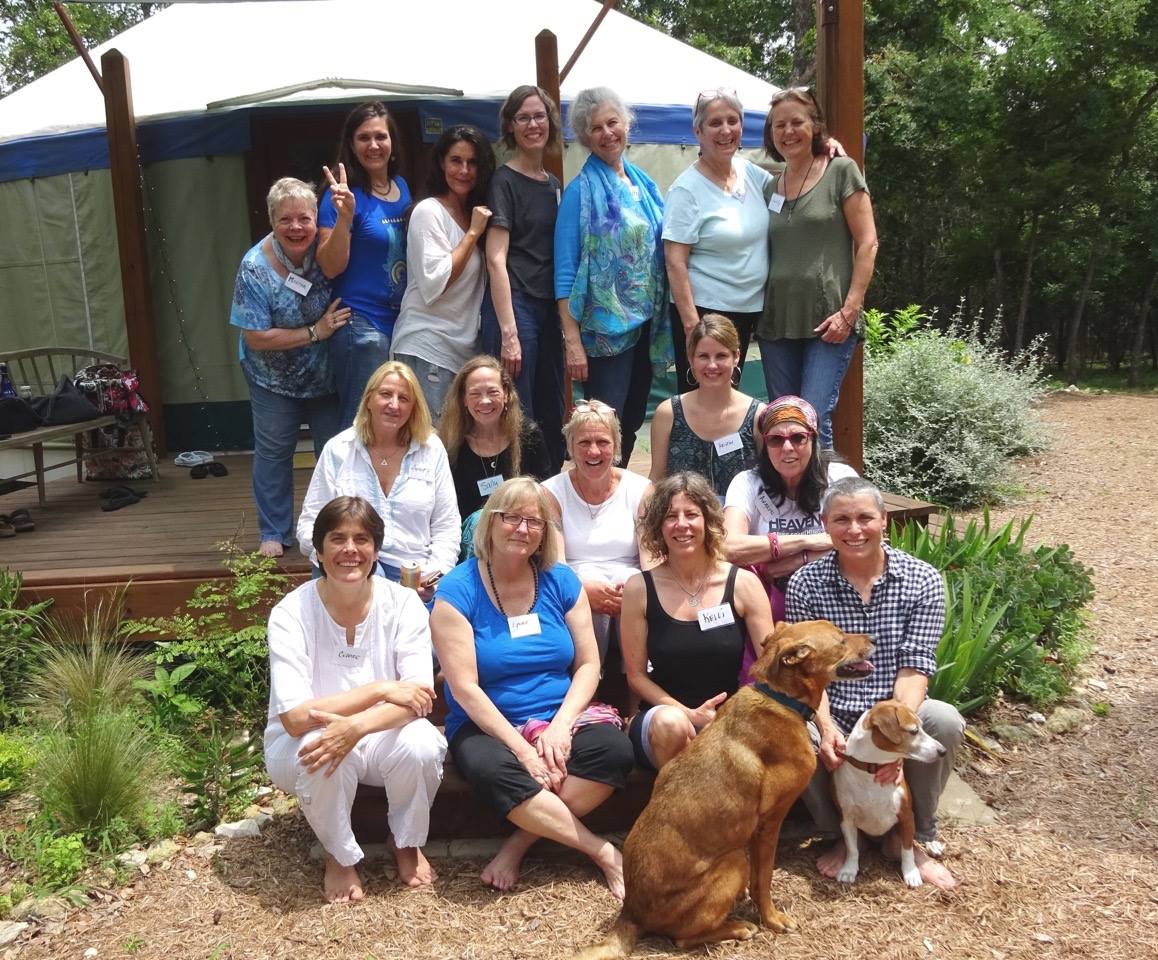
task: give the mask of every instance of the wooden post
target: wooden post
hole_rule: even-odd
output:
[[[160,370],[150,288],[142,187],[142,174],[139,158],[128,61],[114,48],[100,58],[104,87],[110,168],[130,365],[139,373],[142,392],[150,403],[149,418],[158,455],[166,451]]]
[[[863,0],[818,0],[817,92],[830,134],[839,140],[853,159],[864,169],[864,31]],[[833,415],[834,446],[858,472],[863,473],[864,400],[863,383],[863,347],[858,344],[842,385],[839,401]]]

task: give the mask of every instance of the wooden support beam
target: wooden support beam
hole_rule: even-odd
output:
[[[607,15],[617,5],[617,0],[604,0],[603,6],[591,25],[581,39],[576,48],[560,72],[558,80],[560,85],[566,78],[591,39]]]
[[[104,91],[101,76],[96,67],[88,50],[70,18],[62,2],[53,2],[54,10],[65,29],[74,48],[88,69],[102,95]]]
[[[150,287],[143,196],[142,172],[139,158],[128,60],[116,49],[105,52],[101,59],[104,88],[109,156],[129,358],[140,377],[142,392],[150,404],[149,418],[158,455],[166,452],[160,368]]]
[[[817,94],[830,133],[842,143],[850,156],[864,169],[864,29],[863,0],[819,0],[817,8],[818,41],[817,48]],[[843,382],[839,401],[833,415],[834,446],[858,472],[863,473],[864,400],[863,381],[863,347],[858,345]]]

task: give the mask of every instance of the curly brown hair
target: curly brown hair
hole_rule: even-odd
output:
[[[707,480],[701,474],[691,471],[680,471],[662,479],[655,486],[637,523],[638,536],[641,549],[666,560],[668,549],[663,536],[663,525],[675,496],[681,493],[686,495],[702,513],[705,527],[704,547],[709,559],[718,560],[723,559],[723,545],[725,537],[724,514],[717,495]]]

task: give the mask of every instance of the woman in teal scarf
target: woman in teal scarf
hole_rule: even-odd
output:
[[[663,375],[672,361],[671,331],[664,319],[667,295],[662,238],[663,202],[654,180],[624,157],[633,116],[617,93],[604,86],[581,91],[572,103],[569,119],[575,138],[592,152],[581,170],[564,191],[555,227],[555,290],[564,336],[568,376],[584,383],[584,395],[614,407],[622,426],[622,463],[626,464],[645,416],[653,369]]]

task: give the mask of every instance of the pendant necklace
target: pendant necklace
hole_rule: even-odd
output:
[[[677,584],[688,599],[688,605],[694,608],[699,606],[701,601],[701,595],[712,571],[711,566],[707,569],[694,589],[691,591],[684,587],[682,581],[673,568],[669,566],[670,571]]]
[[[802,179],[796,196],[788,210],[787,222],[791,222],[792,216],[798,204],[805,185],[815,162],[815,157],[810,163],[809,167],[805,174],[804,178]],[[785,197],[787,197],[787,168],[785,171]]]

